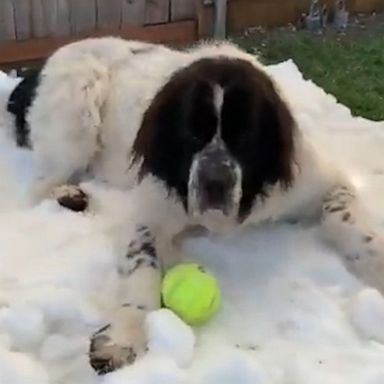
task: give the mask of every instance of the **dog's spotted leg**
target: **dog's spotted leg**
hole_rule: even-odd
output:
[[[118,268],[120,283],[118,295],[119,307],[110,323],[95,333],[91,340],[89,356],[92,367],[101,375],[114,370],[124,365],[133,363],[137,357],[143,354],[146,349],[147,341],[144,326],[145,317],[148,311],[160,308],[161,304],[160,292],[161,276],[161,270],[155,247],[155,242],[152,234],[147,227],[138,227],[135,238],[130,242],[126,254],[121,258]]]
[[[383,236],[374,231],[367,214],[364,210],[359,201],[353,188],[349,186],[342,185],[335,188],[324,198],[322,217],[322,226],[323,232],[326,237],[337,249],[342,258],[346,268],[364,283],[376,288],[384,294],[384,241]]]

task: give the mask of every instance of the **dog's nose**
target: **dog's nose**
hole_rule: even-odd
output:
[[[226,188],[225,189],[225,184],[217,181],[208,181],[203,186],[204,192],[206,196],[207,202],[209,206],[212,206],[212,208],[217,208],[224,203],[225,192]]]
[[[235,160],[231,155],[224,144],[221,139],[216,139],[198,155],[197,170],[195,178],[200,207],[200,211],[213,210],[211,209],[226,212],[233,202],[235,189],[234,188],[239,181],[239,177]]]
[[[231,184],[232,178],[232,174],[230,166],[220,165],[216,165],[208,164],[202,168],[200,172],[200,178],[203,184],[205,184],[207,187],[210,186],[213,188],[220,186],[226,186]]]
[[[225,203],[226,198],[234,183],[232,172],[229,166],[222,164],[208,164],[202,168],[200,174],[200,178],[201,188],[208,206],[214,208],[218,208]]]

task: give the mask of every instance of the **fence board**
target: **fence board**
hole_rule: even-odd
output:
[[[374,11],[379,12],[384,10],[384,2],[381,0],[355,0],[354,9],[357,12],[364,12],[368,13]],[[348,8],[348,1],[347,3],[347,10]]]
[[[0,40],[7,40],[16,38],[14,21],[13,5],[11,0],[1,0],[0,3]]]
[[[122,15],[121,16],[122,8],[122,0],[97,0],[96,4],[97,12],[97,25],[99,29],[115,28],[119,29],[121,27]]]
[[[252,0],[238,0],[228,3],[227,23],[228,23],[230,32],[237,32],[249,27],[252,27],[257,25],[268,26],[273,26],[284,25],[290,22],[294,22],[298,20],[299,15],[296,14],[295,2],[283,0],[272,0],[256,2]]]
[[[34,36],[39,37],[45,37],[52,36],[56,37],[61,36],[66,36],[70,34],[70,26],[69,5],[67,0],[33,0],[32,5],[32,23]]]
[[[203,38],[204,39],[212,37],[214,30],[214,12],[213,5],[206,5],[204,0],[195,0],[196,12],[197,25],[199,38]]]
[[[48,38],[32,39],[25,41],[14,41],[0,42],[0,67],[5,67],[14,63],[38,60],[45,58],[58,48],[68,43],[92,36],[95,37],[105,36],[106,32],[111,35],[120,36],[126,39],[132,39],[146,41],[156,43],[166,43],[174,45],[189,44],[197,40],[196,21],[183,21],[181,22],[175,22],[162,25],[153,25],[144,27],[126,26],[119,31],[115,30],[107,31],[93,31],[78,35],[58,38]]]
[[[32,0],[31,5],[32,30],[32,35],[35,37],[44,37],[48,36],[49,32],[47,26],[47,21],[45,18],[44,5],[43,0]]]
[[[70,18],[70,5],[68,0],[45,0],[45,8],[47,12],[47,16],[49,21],[49,29],[54,36],[66,36],[71,33]]]
[[[169,22],[170,0],[147,0],[145,10],[145,24],[155,24],[164,23]]]
[[[196,14],[196,6],[194,1],[192,0],[172,0],[171,3],[171,20],[174,20],[173,21],[186,19],[195,18]]]
[[[95,0],[70,0],[69,2],[70,16],[71,32],[75,34],[82,33],[94,29],[96,25],[96,4]]]
[[[145,16],[146,0],[122,0],[122,25],[144,25]]]
[[[14,10],[14,15],[16,30],[16,39],[21,40],[27,39],[31,37],[32,28],[31,23],[31,4],[30,0],[13,0]]]

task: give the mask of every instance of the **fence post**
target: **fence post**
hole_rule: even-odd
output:
[[[211,34],[215,39],[226,39],[226,33],[227,11],[227,0],[202,0],[201,6],[206,10],[213,7],[212,22],[213,26]],[[207,13],[207,11],[204,12]]]
[[[215,15],[214,26],[214,37],[217,39],[225,39],[226,37],[226,32],[227,10],[227,0],[214,0]]]

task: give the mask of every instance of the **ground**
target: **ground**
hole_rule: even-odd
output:
[[[94,208],[90,212],[79,214],[64,209],[50,199],[31,209],[23,203],[24,190],[35,171],[29,151],[17,149],[7,134],[7,124],[0,114],[0,383],[13,384],[259,384],[383,384],[384,377],[384,299],[377,291],[363,285],[347,272],[336,254],[321,241],[317,225],[309,227],[281,222],[262,226],[222,238],[192,240],[185,244],[186,259],[200,262],[217,277],[222,291],[223,303],[218,314],[205,326],[192,329],[166,310],[152,312],[146,321],[149,337],[149,353],[132,367],[127,367],[100,378],[90,368],[87,355],[90,335],[106,323],[117,301],[117,265],[118,253],[111,239],[111,224],[129,205],[129,194],[122,194],[92,182],[83,186],[92,196]],[[292,60],[267,68],[280,86],[288,91],[290,101],[299,124],[322,150],[346,167],[376,220],[378,229],[383,231],[384,213],[384,159],[382,155],[384,144],[384,124],[352,117],[349,110],[311,82],[305,81]],[[0,72],[0,107],[15,82]]]
[[[265,63],[271,64],[292,58],[306,77],[312,80],[326,91],[332,94],[342,103],[349,107],[354,115],[361,116],[374,120],[384,120],[384,14],[366,16],[362,15],[353,17],[349,27],[343,31],[336,31],[330,27],[324,31],[314,33],[290,27],[280,28],[269,31],[259,28],[255,28],[240,36],[234,36],[234,40],[249,51],[259,53]]]
[[[336,254],[321,241],[317,225],[312,227],[282,223],[265,225],[223,238],[192,240],[185,244],[186,259],[200,262],[217,277],[222,290],[223,304],[218,314],[205,326],[192,329],[167,310],[155,311],[148,316],[146,324],[149,337],[149,353],[136,364],[99,378],[90,367],[87,355],[90,335],[107,322],[117,298],[117,254],[110,235],[110,219],[120,215],[128,197],[92,182],[84,186],[91,194],[97,209],[84,214],[69,212],[48,199],[32,209],[23,203],[25,189],[34,173],[30,151],[16,149],[7,132],[7,122],[1,109],[15,82],[0,72],[0,383],[13,384],[304,384],[384,384],[384,299],[377,291],[362,284],[347,272]],[[384,123],[371,121],[384,119],[384,81],[381,75],[384,62],[383,18],[379,16],[358,22],[344,34],[329,31],[320,35],[286,29],[267,32],[254,30],[246,36],[236,37],[237,42],[253,52],[257,46],[267,64],[294,58],[280,64],[268,66],[268,70],[282,88],[286,89],[299,124],[323,151],[346,168],[373,216],[379,231],[384,231],[384,156]],[[329,95],[311,81],[305,81],[295,63],[304,74],[326,90]],[[354,115],[363,115],[370,120],[354,117],[344,104],[351,108]]]

